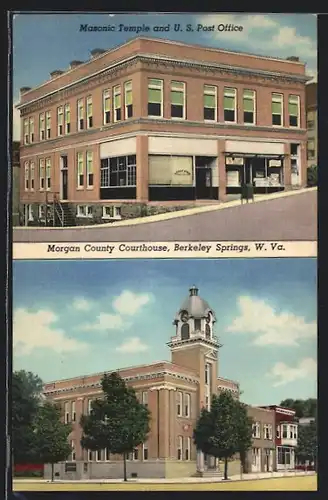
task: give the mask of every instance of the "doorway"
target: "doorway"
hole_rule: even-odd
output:
[[[214,199],[213,180],[213,170],[212,166],[214,161],[215,166],[215,158],[211,157],[201,156],[195,156],[195,195],[196,199]]]
[[[67,156],[62,156],[61,159],[61,188],[60,199],[64,201],[68,200],[68,165]]]

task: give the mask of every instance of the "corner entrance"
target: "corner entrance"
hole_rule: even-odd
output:
[[[213,186],[213,167],[215,167],[216,162],[216,158],[211,157],[195,156],[195,199],[217,199],[217,196],[215,196],[215,191],[219,190]]]

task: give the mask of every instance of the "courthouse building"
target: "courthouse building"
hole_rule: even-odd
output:
[[[137,38],[109,51],[94,49],[88,61],[72,61],[68,69],[54,69],[49,80],[34,88],[22,87],[19,108],[22,122],[21,173],[21,200],[25,208],[26,224],[44,219],[44,207],[55,199],[55,216],[61,220],[80,223],[108,221],[138,215],[145,204],[158,206],[206,203],[239,194],[243,183],[253,183],[257,193],[285,190],[306,185],[306,145],[307,141],[305,103],[305,64],[293,56],[286,60],[234,52],[158,39]]]
[[[187,297],[178,309],[173,322],[175,332],[168,343],[171,353],[171,360],[116,370],[125,381],[134,388],[140,401],[148,407],[151,413],[151,428],[148,440],[130,454],[127,468],[128,476],[136,474],[140,477],[180,477],[222,474],[222,468],[214,457],[207,456],[196,450],[193,440],[193,432],[202,407],[210,408],[211,396],[223,390],[228,390],[239,399],[239,384],[235,382],[218,376],[220,342],[215,333],[216,316],[209,304],[199,296],[197,287],[191,287]],[[86,414],[90,411],[92,399],[101,397],[101,380],[103,373],[92,375],[82,376],[67,380],[61,380],[45,384],[44,393],[47,398],[61,405],[65,422],[73,424],[73,431],[69,437],[73,452],[66,462],[55,465],[55,472],[62,478],[113,478],[122,476],[122,457],[111,455],[108,449],[95,452],[82,449],[80,443],[82,432],[79,422],[82,414]],[[253,434],[254,447],[248,454],[245,472],[275,470],[275,455],[274,412],[269,409],[249,407],[249,415],[254,418]],[[235,459],[229,462],[229,474],[240,474],[240,461]],[[45,466],[46,477],[50,476],[50,466]]]

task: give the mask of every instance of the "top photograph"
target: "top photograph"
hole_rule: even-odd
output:
[[[47,13],[12,13],[9,19],[12,48],[12,151],[11,158],[13,242],[151,241],[313,241],[317,239],[317,17],[313,14],[261,14],[71,13]]]

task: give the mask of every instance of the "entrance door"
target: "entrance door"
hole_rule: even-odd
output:
[[[61,159],[61,197],[60,195],[61,200],[67,200],[68,198],[68,169],[67,156],[62,156]]]
[[[243,175],[242,184],[251,184],[253,179],[252,178],[252,158],[245,158],[244,169]]]
[[[211,167],[196,167],[196,199],[212,199],[213,194],[212,181],[212,171]]]

